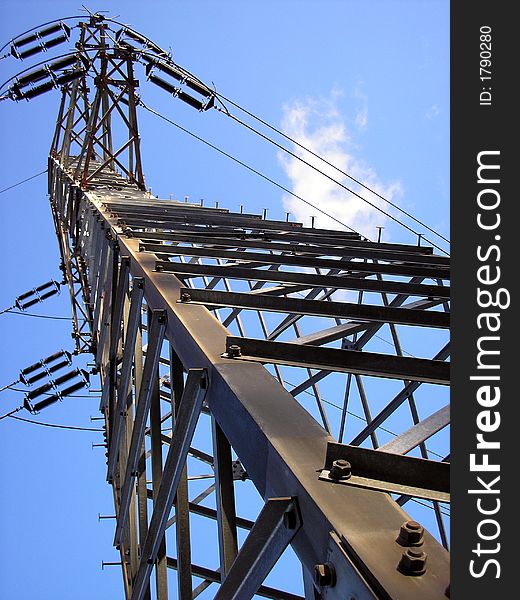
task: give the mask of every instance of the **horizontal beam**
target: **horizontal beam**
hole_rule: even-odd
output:
[[[327,230],[324,232],[309,228],[288,228],[283,231],[270,231],[266,232],[261,230],[249,232],[243,228],[213,224],[206,226],[183,224],[179,223],[170,228],[155,228],[159,231],[169,234],[175,234],[181,232],[194,234],[194,240],[199,235],[206,234],[206,239],[223,236],[234,238],[238,236],[242,239],[258,239],[268,241],[278,240],[290,244],[311,244],[321,247],[336,246],[343,246],[347,248],[356,247],[364,247],[388,251],[397,251],[421,255],[433,255],[433,247],[379,242],[374,242],[364,239],[358,234],[342,231]],[[138,237],[146,232],[126,226],[124,230],[125,235],[132,237]]]
[[[445,385],[449,385],[450,364],[446,362],[421,358],[397,356],[354,350],[348,350],[325,347],[320,347],[290,343],[229,336],[226,341],[226,352],[228,357],[234,360],[249,360],[275,364],[281,364],[320,370],[343,372],[387,378],[395,378],[410,381],[418,381]],[[233,347],[238,347],[241,355],[233,357]]]
[[[158,255],[179,256],[193,256],[213,258],[220,258],[233,262],[241,261],[258,262],[265,264],[277,264],[326,269],[340,269],[349,272],[369,273],[373,274],[377,273],[389,275],[426,277],[436,279],[450,279],[450,270],[446,267],[410,264],[397,262],[393,263],[382,263],[353,261],[341,258],[324,258],[283,254],[276,254],[244,251],[238,252],[208,247],[197,247],[157,244],[142,242],[139,246],[140,251],[152,252]],[[148,227],[156,227],[152,223]]]
[[[310,287],[317,287],[391,293],[415,296],[450,298],[450,288],[446,286],[418,284],[388,280],[374,280],[358,277],[330,275],[320,275],[309,273],[273,270],[264,270],[256,268],[245,268],[241,266],[235,266],[183,263],[177,263],[166,261],[157,261],[156,266],[157,272],[161,270],[181,275],[223,277],[234,279],[256,281],[279,282],[287,284],[304,284]]]
[[[118,225],[134,227],[174,228],[176,223],[200,224],[205,225],[216,224],[240,226],[250,229],[271,230],[284,230],[288,228],[284,222],[263,220],[260,215],[239,215],[232,213],[225,215],[170,215],[164,218],[160,218],[153,216],[148,217],[138,215],[118,216]],[[301,226],[301,224],[295,223],[289,224],[296,228]]]
[[[445,502],[450,502],[450,466],[448,462],[436,461],[390,453],[378,450],[342,444],[335,442],[328,442],[324,471],[320,477],[335,483],[379,490]],[[331,478],[329,474],[335,460],[347,460],[351,466],[351,475],[343,480]]]
[[[243,308],[315,316],[359,319],[375,322],[441,328],[448,328],[450,323],[450,317],[448,313],[436,311],[430,311],[382,306],[332,301],[310,300],[305,299],[267,296],[267,295],[188,288],[180,288],[180,298],[186,303],[199,303],[207,306]]]
[[[234,235],[223,236],[209,235],[204,239],[199,240],[191,233],[151,231],[138,232],[136,236],[145,243],[155,243],[164,241],[177,242],[202,243],[206,245],[222,246],[224,248],[251,248],[281,251],[304,255],[325,256],[347,256],[375,260],[408,262],[420,264],[446,266],[450,266],[450,258],[442,256],[406,251],[401,248],[379,248],[368,242],[359,241],[355,244],[351,242],[347,244],[341,243],[320,244],[296,243],[289,241],[274,241],[266,236],[260,236],[252,234],[242,234],[238,232]]]

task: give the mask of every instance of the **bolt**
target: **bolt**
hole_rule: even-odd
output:
[[[230,345],[228,349],[227,354],[228,358],[236,358],[241,356],[241,350],[240,346],[236,345]]]
[[[185,292],[183,292],[182,294],[181,292],[180,300],[183,302],[187,302],[191,301],[191,296],[189,293]]]
[[[314,580],[317,585],[321,587],[334,586],[336,582],[336,577],[335,570],[333,565],[329,563],[323,564],[316,564],[314,567]]]
[[[408,520],[401,526],[399,535],[396,541],[401,545],[406,546],[420,546],[423,542],[424,528],[417,522],[412,520]]]
[[[421,550],[411,549],[407,549],[402,555],[397,569],[406,575],[418,576],[425,573],[426,569],[427,554]]]
[[[336,480],[343,479],[347,479],[351,477],[351,464],[349,461],[342,459],[336,459],[333,463],[331,468],[329,472],[329,477]]]

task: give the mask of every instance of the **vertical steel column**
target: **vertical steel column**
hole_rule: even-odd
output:
[[[109,451],[107,480],[111,481],[114,475],[119,447],[121,432],[122,420],[124,416],[128,394],[128,389],[131,382],[132,363],[136,350],[137,338],[141,322],[140,313],[144,289],[144,280],[141,278],[134,278],[131,296],[130,307],[127,321],[125,342],[121,367],[121,372],[118,383],[117,397],[117,401],[111,434],[109,440]],[[136,389],[139,389],[138,383],[136,379]],[[137,363],[137,354],[135,358]]]
[[[205,369],[193,369],[189,372],[179,412],[175,433],[172,439],[165,464],[162,478],[145,542],[141,554],[141,562],[132,595],[132,600],[141,600],[161,544],[172,504],[174,499],[203,402],[208,386],[208,381]]]
[[[212,416],[212,424],[216,496],[216,502],[221,579],[224,580],[232,565],[237,555],[238,550],[236,516],[235,509],[234,482],[232,470],[232,462],[231,447],[221,428]]]
[[[145,427],[150,407],[152,390],[157,371],[166,325],[166,316],[164,310],[153,310],[151,324],[148,325],[148,347],[143,372],[142,380],[137,401],[136,413],[133,426],[131,443],[128,455],[128,461],[122,488],[120,503],[120,510],[118,516],[114,540],[114,545],[120,545],[123,531],[125,526],[133,490],[134,478],[139,457],[138,453],[141,447],[145,434]]]
[[[178,575],[178,595],[180,600],[191,600],[192,596],[191,546],[187,466],[186,462],[180,477],[174,502],[176,524],[176,536]],[[170,365],[170,378],[173,431],[174,436],[184,388],[184,375],[183,366],[171,343],[169,347]]]
[[[155,509],[162,478],[163,467],[162,462],[161,407],[159,372],[159,364],[156,368],[156,373],[153,382],[150,405],[150,424],[151,446],[152,472],[152,482],[153,504]],[[158,600],[168,600],[167,564],[166,563],[166,543],[164,533],[160,540],[155,565],[156,595]],[[151,322],[151,311],[148,309],[148,322]]]
[[[143,439],[139,452],[137,471],[137,513],[139,533],[139,554],[144,544],[148,531],[147,480],[145,439]],[[140,306],[141,308],[141,301],[139,301],[139,307],[137,317],[139,325],[137,329],[135,344],[134,361],[134,384],[136,392],[140,389],[142,383],[143,367],[143,355],[142,332]],[[143,596],[143,600],[151,600],[150,588],[149,584],[145,589]],[[132,422],[133,415],[129,412],[127,418]],[[134,290],[137,281],[134,277]]]

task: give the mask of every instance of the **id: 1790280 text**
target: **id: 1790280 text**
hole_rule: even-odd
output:
[[[482,106],[491,106],[492,100],[492,88],[491,84],[492,78],[492,59],[492,29],[489,25],[480,26],[480,79],[482,83],[479,99],[479,104]]]

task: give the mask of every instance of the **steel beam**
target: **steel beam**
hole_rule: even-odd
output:
[[[411,381],[406,383],[404,387],[372,420],[351,442],[352,445],[359,445],[397,409],[419,386],[421,382]],[[438,361],[447,359],[450,355],[449,344],[448,344],[435,355],[434,360]]]
[[[237,292],[226,292],[218,290],[211,290],[188,288],[181,288],[179,298],[184,302],[196,302],[209,306],[264,310],[276,312],[327,317],[350,318],[377,322],[440,328],[448,328],[450,323],[449,314],[444,312],[409,309],[331,301],[312,300],[295,298],[282,298],[275,296]]]
[[[237,522],[235,508],[234,483],[232,468],[232,462],[231,447],[217,422],[212,417],[212,428],[215,465],[216,509],[217,517],[221,580],[226,577],[237,555],[238,550],[237,527]]]
[[[305,600],[301,596],[280,590],[267,586],[260,586],[257,592],[257,595],[274,600]],[[206,581],[213,582],[220,582],[220,572],[198,565],[191,565],[194,575]],[[178,570],[179,566],[177,560],[172,557],[168,557],[168,567],[172,569]]]
[[[292,253],[298,255],[308,255],[330,257],[334,256],[343,257],[365,258],[373,260],[394,261],[430,265],[449,266],[450,262],[449,257],[405,251],[401,248],[397,249],[388,249],[374,248],[370,243],[346,244],[337,243],[314,245],[304,243],[278,242],[249,234],[224,237],[219,237],[214,234],[199,240],[191,234],[176,232],[167,232],[157,231],[151,232],[145,231],[137,232],[135,236],[142,240],[144,244],[162,242],[184,242],[197,243],[219,247],[223,249],[240,248],[252,248]]]
[[[117,398],[115,413],[113,420],[111,435],[109,439],[109,448],[107,480],[112,482],[116,464],[120,441],[122,423],[125,412],[132,369],[132,365],[135,352],[135,347],[140,320],[140,313],[142,301],[144,293],[144,278],[134,278],[131,296],[129,314],[127,324],[121,368],[121,372],[118,383]]]
[[[301,526],[301,520],[296,499],[292,498],[269,498],[240,550],[234,563],[215,596],[215,600],[249,600],[254,596],[258,589]]]
[[[154,380],[156,378],[162,344],[166,328],[166,316],[165,311],[157,309],[152,311],[151,325],[148,330],[149,343],[143,370],[142,380],[137,401],[136,413],[133,425],[131,443],[128,453],[126,469],[122,487],[114,541],[114,545],[120,545],[123,531],[128,516],[128,512],[133,491],[134,479],[137,473],[137,463],[139,459],[139,453],[144,438],[146,421],[149,412]]]
[[[450,293],[447,286],[417,284],[387,280],[374,280],[358,277],[327,275],[319,275],[290,271],[278,271],[234,266],[182,263],[174,263],[166,261],[157,261],[156,270],[164,270],[175,274],[194,277],[203,275],[215,277],[225,277],[244,280],[274,282],[280,282],[286,284],[303,284],[307,287],[325,287],[337,289],[345,289],[402,294],[430,297],[449,298]]]
[[[388,453],[402,454],[406,454],[416,447],[423,443],[433,435],[447,426],[450,422],[450,405],[447,405],[419,422],[392,440],[379,447],[379,451],[384,451]]]
[[[149,579],[166,527],[169,514],[177,489],[197,422],[201,407],[208,388],[208,383],[207,375],[204,369],[193,369],[188,372],[188,377],[180,406],[179,414],[176,420],[175,434],[169,449],[156,499],[145,542],[141,551],[141,561],[137,576],[133,586],[131,600],[141,600],[148,584]]]
[[[324,468],[321,472],[320,478],[334,485],[346,485],[379,490],[393,493],[406,494],[411,496],[444,502],[449,502],[450,478],[450,463],[439,461],[434,461],[355,446],[341,444],[334,442],[328,442]],[[331,474],[332,463],[339,459],[349,461],[351,468],[351,474],[347,477],[338,479]]]
[[[229,336],[226,341],[226,357],[235,360],[257,361],[275,364],[281,364],[314,369],[368,375],[379,377],[394,378],[448,385],[450,366],[447,362],[435,360],[410,357],[395,356],[370,352],[303,345],[290,343]],[[239,349],[237,354],[234,348]]]
[[[192,594],[191,549],[190,522],[189,514],[190,510],[188,482],[187,477],[187,460],[180,477],[174,501],[176,525],[177,560],[179,565],[177,587],[179,600],[191,600]],[[169,349],[170,361],[170,384],[172,415],[172,422],[174,429],[178,417],[184,391],[184,371],[182,363],[170,343]],[[201,454],[197,457],[212,464],[212,457]],[[169,438],[168,445],[173,441]]]
[[[377,273],[390,275],[426,277],[441,280],[450,278],[450,272],[448,267],[409,264],[405,263],[373,263],[327,258],[312,257],[284,254],[257,253],[244,251],[239,253],[210,247],[196,247],[140,243],[139,250],[151,252],[157,255],[178,256],[192,256],[227,259],[232,262],[239,260],[255,263],[279,264],[324,269],[340,268],[345,271],[364,273]],[[162,268],[167,271],[166,266]]]
[[[402,600],[414,600],[418,597],[443,598],[448,579],[448,554],[429,533],[425,532],[423,549],[428,553],[428,568],[425,574],[412,580],[396,570],[403,550],[395,542],[401,524],[408,518],[405,512],[384,493],[348,486],[333,486],[317,479],[316,470],[320,468],[329,438],[324,431],[304,409],[260,365],[241,361],[231,361],[221,358],[228,332],[204,307],[193,303],[178,303],[182,284],[171,274],[156,272],[154,255],[139,251],[139,241],[125,237],[116,220],[101,206],[100,195],[110,196],[106,189],[96,193],[85,193],[98,211],[102,221],[117,234],[122,254],[131,256],[131,275],[146,278],[146,301],[151,308],[167,310],[167,335],[186,369],[205,367],[209,370],[212,392],[208,402],[211,410],[263,498],[297,495],[304,525],[292,540],[292,545],[307,571],[312,571],[314,565],[326,561],[329,551],[329,532],[334,530],[342,541],[344,552],[337,557],[337,571],[350,590],[360,588],[381,598],[398,597]]]

